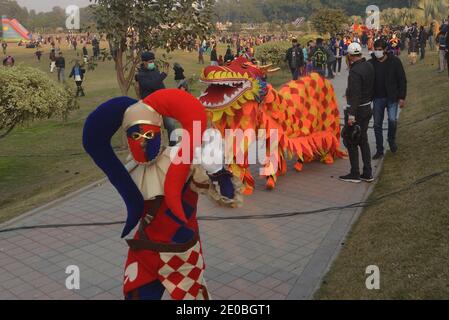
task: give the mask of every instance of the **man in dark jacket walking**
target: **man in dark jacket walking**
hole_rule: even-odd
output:
[[[324,77],[326,76],[326,72],[327,64],[329,58],[325,48],[324,49],[323,44],[324,40],[322,38],[318,38],[316,41],[316,45],[312,50],[310,54],[310,57],[313,63],[313,68],[315,73],[316,72],[320,74],[320,75]]]
[[[384,154],[383,123],[386,109],[388,116],[388,140],[391,152],[396,153],[398,148],[396,142],[396,137],[398,113],[398,108],[404,108],[407,91],[407,81],[405,72],[401,60],[393,55],[387,53],[387,42],[381,39],[375,42],[375,51],[370,62],[373,66],[375,71],[374,104],[373,110],[374,116],[374,128],[376,139],[377,152],[373,158],[375,160],[382,158]]]
[[[216,45],[213,45],[213,47],[211,51],[211,57],[210,55],[211,62],[211,66],[217,66],[219,65],[218,61],[218,57]]]
[[[143,99],[149,95],[161,89],[165,89],[164,81],[168,74],[169,68],[165,68],[164,72],[160,72],[156,66],[155,61],[155,57],[154,53],[150,52],[144,52],[141,56],[142,63],[135,78],[135,79],[138,84],[138,90],[140,98]]]
[[[55,63],[56,69],[57,67],[58,82],[65,82],[65,63],[66,65],[65,59],[63,56],[62,52],[60,52],[59,55],[56,60]]]
[[[358,43],[352,43],[348,48],[348,58],[350,66],[346,95],[348,106],[345,112],[345,117],[344,142],[348,150],[351,166],[351,170],[350,174],[340,177],[340,180],[347,182],[359,183],[362,181],[370,182],[374,181],[371,163],[371,155],[367,132],[370,120],[372,116],[371,104],[373,93],[375,75],[373,66],[362,57],[362,46]],[[360,175],[359,160],[359,147],[361,152],[364,166],[362,175]]]
[[[298,42],[297,39],[293,39],[292,42],[292,47],[287,50],[285,60],[288,64],[290,68],[292,75],[293,80],[298,80],[299,76],[302,72],[302,68],[304,67],[304,58],[303,51]]]
[[[421,26],[418,38],[420,50],[420,60],[424,60],[425,56],[426,46],[428,38],[428,34],[424,28],[425,27]]]
[[[142,63],[135,78],[138,85],[138,94],[142,100],[143,99],[155,92],[162,89],[165,89],[164,81],[167,77],[169,72],[169,65],[166,65],[163,72],[159,71],[155,63],[155,57],[154,53],[150,52],[143,52],[141,56]],[[169,118],[164,117],[164,126],[167,131],[169,140],[172,134],[175,129],[175,125],[173,120]],[[176,141],[170,141],[170,146],[176,145]]]

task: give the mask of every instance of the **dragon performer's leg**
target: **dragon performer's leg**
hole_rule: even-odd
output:
[[[242,182],[244,188],[242,193],[247,196],[252,195],[254,191],[255,183],[255,181],[250,171],[250,169],[249,165],[245,165],[231,164],[228,169],[232,172],[234,176],[238,177]]]
[[[279,147],[277,153],[270,155],[267,150],[267,162],[263,171],[262,176],[265,176],[267,178],[266,187],[269,190],[273,190],[276,186],[277,178],[286,174],[287,170],[287,164],[283,150]]]
[[[304,165],[303,161],[299,160],[298,160],[294,166],[295,170],[298,172],[302,172],[303,170]]]

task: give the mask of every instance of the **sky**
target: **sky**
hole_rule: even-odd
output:
[[[77,5],[81,7],[86,6],[90,4],[89,0],[15,0],[23,7],[27,7],[29,10],[32,9],[36,10],[37,12],[44,11],[42,12],[51,11],[53,7],[58,6],[64,8],[70,5]]]

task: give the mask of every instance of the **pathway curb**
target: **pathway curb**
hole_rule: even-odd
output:
[[[315,294],[320,288],[325,277],[330,270],[333,264],[343,248],[342,244],[346,241],[350,231],[361,215],[365,208],[357,208],[355,211],[343,210],[339,213],[339,216],[330,229],[319,248],[315,253],[302,273],[298,278],[295,284],[287,297],[287,300],[313,300]],[[366,201],[372,194],[377,184],[377,181],[371,184],[361,201]],[[379,177],[383,169],[384,158],[378,164],[377,172]],[[352,216],[349,222],[343,220]]]
[[[107,183],[107,178],[104,178],[88,185],[84,187],[52,201],[37,208],[33,209],[18,216],[14,218],[0,224],[0,230],[4,229],[12,225],[41,212],[48,209],[58,205],[77,196],[97,187]]]

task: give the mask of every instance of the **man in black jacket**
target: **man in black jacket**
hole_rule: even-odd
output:
[[[304,67],[304,58],[303,51],[298,42],[295,38],[292,41],[292,47],[287,50],[285,60],[288,64],[290,68],[292,75],[293,80],[298,80],[299,77],[303,67]]]
[[[141,56],[142,63],[135,78],[138,85],[137,89],[139,97],[143,99],[155,92],[162,89],[165,89],[164,81],[167,77],[169,72],[169,65],[165,66],[164,72],[160,72],[157,67],[155,63],[155,57],[154,53],[150,52],[143,52]],[[169,139],[171,138],[172,132],[176,129],[174,121],[170,118],[164,117],[164,126],[167,131]],[[176,145],[176,141],[170,141],[170,146]]]
[[[347,182],[359,183],[362,181],[370,182],[374,181],[372,172],[371,159],[371,153],[367,133],[370,120],[372,116],[371,104],[373,93],[374,81],[375,75],[373,66],[363,58],[361,45],[357,43],[352,43],[348,48],[348,58],[350,66],[346,95],[348,106],[345,112],[345,117],[344,142],[348,150],[351,166],[351,170],[350,174],[340,177],[340,180]],[[359,147],[361,152],[364,166],[362,175],[360,175],[359,160]]]
[[[426,46],[428,38],[428,35],[426,31],[422,25],[420,28],[419,36],[418,36],[420,51],[421,55],[420,56],[420,60],[424,60],[425,58],[425,54]]]
[[[213,47],[211,51],[211,57],[210,55],[211,62],[211,66],[219,66],[218,59],[218,57],[216,45],[213,45]]]
[[[386,109],[388,116],[388,140],[391,152],[396,153],[398,148],[396,142],[397,121],[398,115],[398,108],[404,108],[407,91],[407,81],[405,72],[401,60],[393,55],[387,53],[387,43],[383,40],[377,40],[374,45],[375,50],[370,61],[374,68],[376,76],[375,80],[374,101],[373,111],[374,115],[374,128],[376,139],[377,152],[373,158],[375,160],[382,158],[384,155],[383,124]]]
[[[62,51],[61,53],[60,51],[59,56],[56,60],[55,63],[56,69],[57,67],[58,82],[65,82],[65,63],[66,65],[65,59],[63,56]]]
[[[165,89],[164,81],[168,74],[169,68],[166,68],[163,73],[159,71],[155,63],[155,57],[154,53],[150,52],[144,52],[141,56],[142,63],[135,78],[135,79],[138,84],[138,89],[140,98],[143,99],[149,95],[161,89]]]

